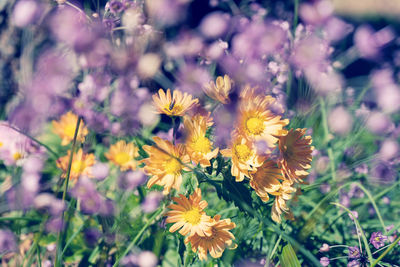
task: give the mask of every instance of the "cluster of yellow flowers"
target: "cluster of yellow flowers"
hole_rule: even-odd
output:
[[[214,124],[210,112],[188,112],[199,105],[199,100],[186,93],[175,90],[171,93],[170,88],[165,92],[161,89],[153,97],[153,103],[159,113],[165,114],[173,118],[182,117],[185,134],[184,143],[171,142],[158,137],[153,137],[154,145],[143,145],[143,150],[149,154],[147,158],[137,161],[139,147],[121,140],[111,146],[105,157],[122,171],[135,170],[142,163],[144,173],[150,176],[146,187],[158,185],[163,187],[163,194],[168,195],[172,188],[179,190],[182,183],[182,171],[191,171],[190,163],[204,167],[211,166],[211,159],[216,158],[220,151],[223,157],[231,158],[231,175],[239,182],[248,179],[251,186],[262,201],[267,202],[271,195],[275,197],[270,217],[279,224],[283,213],[288,220],[294,218],[287,204],[299,187],[295,185],[303,182],[311,166],[313,146],[311,136],[305,136],[306,129],[284,129],[290,122],[272,111],[278,108],[281,115],[285,112],[274,97],[257,92],[255,87],[245,86],[241,91],[238,101],[236,120],[232,122],[234,129],[231,135],[231,141],[227,148],[219,150],[208,136],[206,131]],[[183,195],[172,199],[179,204],[169,205],[170,210],[167,214],[167,223],[175,223],[170,229],[171,233],[179,229],[179,233],[186,236],[185,243],[191,243],[193,251],[198,252],[200,259],[206,259],[209,250],[211,257],[220,257],[226,246],[230,246],[234,237],[229,231],[236,225],[228,219],[221,220],[219,215],[210,217],[203,211],[208,202],[201,200],[201,192],[199,188],[188,199]],[[229,95],[232,87],[231,79],[226,75],[204,86],[204,92],[211,98],[223,104],[230,103]],[[53,121],[54,130],[62,139],[62,145],[68,145],[73,139],[76,128],[77,116],[69,112],[62,116],[59,122]],[[81,175],[91,176],[91,168],[95,163],[94,154],[84,154],[81,148],[73,157],[70,178],[75,180]],[[71,150],[67,155],[57,160],[57,166],[64,171],[63,178],[67,172]],[[82,122],[76,140],[83,143],[88,131]]]
[[[235,223],[228,219],[220,219],[221,215],[216,215],[212,218],[206,214],[204,210],[208,204],[206,201],[201,199],[201,191],[198,187],[194,193],[187,198],[182,194],[178,197],[171,198],[178,204],[171,204],[168,208],[172,209],[165,215],[167,216],[166,223],[174,223],[170,228],[169,232],[174,232],[179,229],[179,233],[184,236],[188,236],[185,239],[185,244],[190,243],[193,251],[198,253],[200,260],[207,260],[207,253],[209,252],[212,257],[219,258],[227,246],[231,246],[234,237],[230,230],[236,227]]]
[[[108,160],[117,166],[118,166],[121,171],[136,170],[137,166],[136,158],[139,156],[138,147],[133,143],[127,143],[123,140],[121,140],[110,146],[109,151],[104,155]],[[91,167],[96,163],[94,154],[90,153],[84,153],[82,149],[79,149],[72,157],[72,161],[70,171],[70,179],[74,182],[81,176],[85,176],[90,178],[93,177]],[[69,111],[61,117],[59,121],[52,121],[53,130],[62,140],[61,145],[65,146],[71,143],[74,137],[78,116]],[[62,157],[57,160],[57,167],[63,171],[62,177],[65,178],[67,173],[71,151],[72,150],[68,150],[67,155]],[[88,130],[82,121],[78,129],[76,141],[83,143],[88,133]]]
[[[272,220],[280,223],[282,213],[290,220],[293,216],[287,204],[297,190],[296,184],[301,183],[308,174],[307,170],[311,167],[312,155],[311,136],[305,136],[306,129],[292,129],[288,131],[284,127],[288,125],[289,121],[274,113],[272,107],[280,109],[280,113],[284,112],[283,108],[274,97],[257,93],[255,88],[248,86],[242,88],[239,98],[237,120],[231,123],[234,125],[230,146],[220,151],[223,156],[232,159],[231,174],[235,177],[237,182],[249,179],[250,185],[264,202],[268,201],[271,195],[275,197],[271,213]],[[191,161],[204,167],[210,166],[210,160],[218,155],[218,148],[213,148],[213,143],[206,135],[207,128],[213,124],[210,114],[189,116],[186,112],[198,104],[198,99],[193,99],[192,95],[175,90],[172,95],[169,89],[165,93],[161,88],[157,94],[153,95],[154,104],[159,112],[171,116],[183,116],[183,122],[186,133],[185,143],[175,145],[158,137],[154,138],[155,145],[142,147],[150,156],[143,160],[145,173],[152,176],[148,183],[149,188],[156,184],[164,187],[164,194],[169,194],[171,188],[179,189],[182,182],[182,171],[188,171],[187,164]],[[217,78],[216,83],[211,82],[205,86],[204,91],[210,97],[224,104],[229,103],[229,95],[231,88],[231,79],[226,75]],[[278,147],[278,157],[273,157],[272,153]]]

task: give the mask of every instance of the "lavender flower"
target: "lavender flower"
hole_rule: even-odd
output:
[[[0,255],[11,252],[17,251],[17,245],[15,237],[13,233],[9,230],[0,230]]]
[[[146,177],[142,171],[136,171],[132,172],[128,172],[120,176],[119,181],[118,179],[118,184],[121,189],[129,191],[136,189],[137,187],[145,182],[147,178]]]
[[[352,247],[349,247],[348,250],[348,255],[349,259],[359,259],[361,256],[359,248],[356,246]]]
[[[383,236],[381,232],[373,232],[371,235],[370,240],[369,240],[372,245],[377,249],[378,249],[384,246],[385,245],[385,241],[387,241],[387,236]]]
[[[154,211],[159,207],[160,201],[161,201],[163,197],[162,193],[156,191],[153,191],[149,192],[144,201],[141,205],[142,210],[146,213],[149,213]]]
[[[326,243],[324,243],[319,250],[321,252],[328,252],[330,250],[330,246]]]
[[[330,261],[328,257],[323,257],[319,259],[321,260],[320,261],[321,265],[325,267],[329,265],[330,263]]]

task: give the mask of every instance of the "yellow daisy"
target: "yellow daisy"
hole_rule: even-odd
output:
[[[175,197],[171,198],[178,204],[172,204],[167,207],[171,209],[166,215],[167,216],[166,223],[174,223],[169,230],[170,232],[174,232],[179,229],[179,233],[184,236],[188,234],[192,235],[196,234],[200,236],[209,236],[212,234],[210,224],[212,222],[211,217],[207,216],[203,210],[207,207],[208,203],[204,200],[201,200],[201,191],[198,187],[194,193],[187,198],[184,195],[180,194],[180,197]]]
[[[275,192],[271,192],[272,195],[275,195],[275,200],[271,210],[271,219],[278,223],[281,223],[281,214],[284,213],[285,217],[288,219],[293,220],[293,215],[290,209],[287,205],[287,203],[291,198],[292,200],[293,195],[296,191],[296,190],[290,182],[285,180],[281,184],[279,189]]]
[[[229,76],[225,74],[223,78],[222,76],[217,77],[216,82],[210,81],[209,84],[204,85],[203,89],[206,94],[211,98],[224,104],[230,103],[229,94],[231,90],[231,80]]]
[[[185,116],[184,119],[184,127],[186,131],[186,141],[185,141],[187,152],[191,159],[195,164],[199,164],[203,167],[210,166],[210,160],[218,155],[219,148],[212,150],[212,142],[206,137],[207,125],[207,118],[199,115],[190,118]]]
[[[82,175],[84,175],[90,177],[92,176],[91,172],[91,168],[95,163],[95,158],[94,154],[87,154],[83,153],[82,149],[79,149],[79,151],[73,155],[72,160],[70,175],[70,179],[72,180],[76,180]],[[63,171],[62,178],[66,178],[71,151],[69,150],[67,155],[58,159],[56,163],[57,167],[61,169]]]
[[[275,162],[269,160],[264,162],[264,163],[255,173],[251,175],[250,185],[255,191],[258,196],[266,203],[269,199],[269,194],[276,192],[281,188],[281,184],[279,180],[282,180],[281,170],[280,170]]]
[[[304,178],[308,175],[307,169],[311,168],[312,154],[311,156],[314,147],[311,146],[312,140],[311,136],[304,136],[307,129],[297,129],[295,130],[291,129],[286,136],[281,136],[279,139],[279,144],[280,156],[278,162],[284,176],[287,179],[292,183],[297,182],[302,182]]]
[[[131,170],[135,170],[137,165],[135,158],[139,156],[138,149],[133,143],[129,143],[127,144],[124,140],[120,140],[115,144],[110,147],[109,152],[104,154],[108,160],[112,162],[119,167],[121,171]]]
[[[287,131],[283,127],[290,123],[288,119],[281,120],[281,116],[276,115],[269,109],[274,100],[269,96],[263,96],[257,95],[251,90],[241,99],[238,114],[237,125],[239,132],[249,139],[253,139],[256,141],[265,141],[268,147],[273,148],[278,140],[278,137],[286,135]]]
[[[178,90],[174,90],[172,96],[170,89],[167,89],[166,95],[163,89],[159,89],[158,94],[155,94],[152,96],[154,105],[157,109],[158,113],[165,114],[169,116],[181,116],[185,115],[186,111],[187,111],[193,107],[198,103],[198,99],[193,99],[191,95],[182,92]]]
[[[66,145],[67,145],[73,140],[77,122],[78,118],[78,116],[69,111],[61,117],[59,121],[52,121],[53,131],[55,133],[61,137],[62,141],[61,145],[65,146]],[[77,138],[77,141],[82,143],[85,141],[85,137],[88,133],[88,129],[84,126],[84,124],[82,120],[79,127]]]
[[[182,170],[190,171],[182,164],[189,164],[190,159],[186,152],[185,148],[182,144],[178,144],[175,146],[170,142],[157,137],[152,138],[156,144],[152,146],[145,145],[143,148],[150,156],[140,162],[145,164],[144,171],[147,175],[152,175],[147,184],[148,188],[150,188],[156,184],[164,187],[163,194],[169,194],[171,188],[179,189],[182,182]]]
[[[185,244],[191,243],[192,251],[197,252],[200,260],[207,260],[207,255],[209,251],[212,258],[217,258],[221,257],[226,247],[232,245],[232,239],[235,239],[234,235],[228,231],[236,227],[236,224],[229,219],[220,220],[220,215],[216,215],[213,219],[211,226],[211,230],[212,234],[209,236],[200,236],[196,234],[189,236],[185,240]]]
[[[225,157],[230,157],[232,160],[231,172],[232,176],[236,177],[237,182],[243,181],[244,177],[250,178],[250,173],[256,171],[263,163],[265,157],[258,155],[256,148],[253,142],[246,138],[241,135],[234,132],[232,135],[232,140],[231,144],[228,149],[221,150],[221,154]]]

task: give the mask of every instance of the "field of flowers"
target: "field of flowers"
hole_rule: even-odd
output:
[[[0,9],[0,266],[45,267],[56,266],[206,267],[311,266],[400,266],[400,83],[400,0],[309,0],[274,1],[234,0],[1,0]]]

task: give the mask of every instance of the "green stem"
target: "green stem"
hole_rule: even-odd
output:
[[[322,124],[324,132],[324,142],[325,144],[329,142],[330,138],[329,128],[328,126],[326,109],[326,105],[324,100],[323,97],[320,97],[319,100],[320,104],[320,108],[322,116]],[[330,165],[331,173],[333,181],[337,181],[336,180],[335,159],[333,155],[333,151],[329,144],[327,151],[329,159],[330,159]]]
[[[122,254],[117,258],[115,263],[114,263],[113,267],[117,267],[122,258],[123,258],[128,254],[139,239],[142,235],[145,230],[151,225],[158,215],[159,216],[163,211],[163,209],[159,209],[158,211],[153,214],[153,215],[148,221],[137,234],[135,237]]]
[[[274,248],[273,249],[269,255],[268,259],[269,258],[270,261],[272,259],[274,254],[275,254],[275,252],[277,249],[280,242],[282,238],[282,235],[279,235],[279,237],[276,243],[275,244]]]
[[[383,220],[379,210],[374,200],[374,199],[371,194],[364,186],[357,182],[352,183],[354,184],[362,190],[368,197],[375,210],[382,227],[385,234],[387,234],[387,231]]]
[[[400,236],[383,252],[371,265],[371,267],[373,267],[381,261],[384,257],[385,256],[393,249],[400,240]]]
[[[347,212],[350,214],[352,214],[352,216],[351,216],[353,220],[360,232],[368,257],[369,261],[371,262],[374,260],[370,249],[368,241],[362,228],[357,219],[349,209],[342,205],[338,203],[330,203],[332,204],[342,208]]]
[[[293,35],[294,35],[298,22],[298,12],[299,4],[299,0],[294,0],[294,10],[293,25]]]
[[[76,147],[79,128],[82,118],[83,117],[79,116],[77,122],[74,134],[72,146],[68,165],[67,172],[64,184],[65,185],[64,187],[62,199],[63,203],[65,203],[65,200],[68,189],[68,187],[71,171],[72,162]],[[59,267],[61,266],[62,258],[62,234],[63,230],[62,230],[58,233],[57,242],[56,254],[55,263],[55,267]],[[61,218],[61,222],[63,223],[64,219],[64,214],[65,212],[63,210]]]

